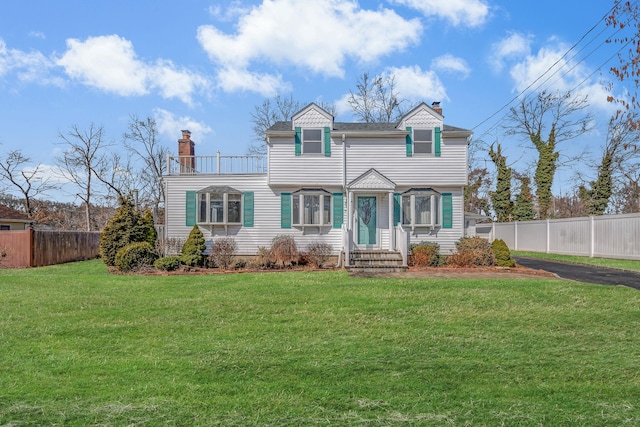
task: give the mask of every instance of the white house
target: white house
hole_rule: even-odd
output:
[[[442,254],[450,253],[464,233],[463,189],[467,182],[467,149],[471,131],[444,124],[439,102],[429,106],[422,103],[403,116],[398,123],[351,123],[335,122],[331,114],[312,103],[295,114],[290,121],[277,123],[266,131],[267,156],[196,156],[189,131],[183,131],[183,138],[179,140],[179,155],[170,157],[166,184],[166,237],[186,237],[195,223],[199,225],[210,245],[220,236],[234,236],[241,255],[255,255],[260,246],[268,247],[273,237],[280,234],[291,234],[302,251],[310,243],[319,241],[328,243],[344,265],[353,265],[354,255],[365,251],[399,253],[405,266],[408,243],[427,241],[439,243]]]

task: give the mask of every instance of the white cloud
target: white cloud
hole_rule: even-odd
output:
[[[543,90],[560,91],[571,91],[576,94],[587,95],[589,103],[592,107],[607,111],[612,111],[616,108],[606,100],[609,93],[601,84],[590,77],[592,71],[585,65],[563,57],[569,46],[562,43],[553,46],[543,47],[535,54],[528,55],[521,61],[513,65],[510,71],[510,75],[514,82],[515,86],[514,90],[518,92],[526,90],[531,85],[532,92],[539,92]]]
[[[399,96],[410,101],[423,101],[430,103],[429,101],[440,101],[449,100],[444,86],[440,80],[436,72],[432,70],[423,70],[417,65],[410,67],[391,67],[386,70],[384,74],[390,74],[395,76],[395,83]]]
[[[446,54],[436,58],[432,61],[431,68],[438,71],[444,72],[455,73],[459,73],[463,79],[468,77],[471,71],[471,70],[466,61],[460,57],[456,57],[450,54]]]
[[[445,1],[441,0],[393,0],[394,3],[401,4],[410,7],[419,11],[427,17],[433,16],[450,21],[455,26],[465,26],[476,27],[482,25],[488,17],[489,13],[489,7],[485,0],[449,0]]]
[[[291,88],[290,84],[283,82],[279,75],[272,75],[268,74],[254,73],[244,69],[223,68],[218,71],[218,86],[226,92],[245,91],[251,91],[259,93],[265,97],[271,97],[284,92],[290,92]]]
[[[213,131],[209,126],[190,117],[185,116],[179,117],[172,113],[164,109],[156,108],[154,111],[154,118],[157,124],[159,133],[165,136],[169,139],[177,141],[181,136],[180,131],[186,129],[191,130],[193,137],[193,141],[197,144],[202,142],[206,139],[206,135],[212,133]]]
[[[71,78],[79,80],[85,85],[122,96],[136,96],[148,94],[152,88],[157,88],[162,96],[166,98],[177,98],[186,103],[190,102],[191,94],[200,88],[207,87],[207,79],[187,70],[177,68],[171,61],[160,60],[153,64],[146,63],[138,59],[131,42],[116,35],[89,37],[84,42],[77,39],[67,39],[68,50],[57,60],[57,65],[61,66]]]
[[[198,40],[211,59],[219,68],[220,85],[229,91],[251,89],[261,93],[270,93],[272,87],[282,85],[279,76],[270,76],[250,70],[256,63],[274,66],[291,66],[317,74],[332,77],[344,77],[344,62],[349,59],[365,63],[373,62],[385,55],[402,50],[411,44],[418,42],[423,28],[417,19],[406,20],[390,9],[366,10],[360,8],[355,2],[347,0],[271,0],[264,2],[239,18],[236,34],[226,34],[214,26],[208,25],[199,27],[197,33]],[[232,78],[234,73],[250,78],[254,85],[239,83],[237,78]]]
[[[46,38],[45,34],[43,32],[39,31],[30,31],[29,34],[30,37],[38,39],[45,40]]]
[[[502,70],[507,60],[520,58],[530,54],[531,50],[531,44],[534,36],[513,32],[500,41],[492,45],[492,54],[490,58],[490,62],[496,69],[498,71]]]
[[[0,39],[0,76],[6,75],[10,73],[15,73],[19,80],[23,82],[35,82],[41,84],[48,84],[61,85],[63,84],[61,79],[51,75],[51,70],[54,66],[53,62],[39,51],[26,52],[15,49],[8,48],[4,40]]]

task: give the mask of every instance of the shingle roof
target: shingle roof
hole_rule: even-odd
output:
[[[28,216],[13,208],[9,207],[5,205],[0,205],[0,219],[5,220],[11,220],[30,221]]]
[[[372,123],[350,122],[334,122],[333,131],[343,131],[347,132],[352,131],[366,131],[377,132],[384,131],[402,131],[396,127],[397,123]],[[292,121],[278,121],[267,130],[270,131],[292,131]],[[444,124],[443,127],[443,131],[467,131],[465,129]]]

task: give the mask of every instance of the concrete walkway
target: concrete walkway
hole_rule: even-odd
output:
[[[589,266],[580,264],[566,263],[527,257],[514,256],[514,258],[519,265],[530,268],[551,272],[564,279],[596,284],[619,286],[626,286],[640,290],[640,272],[601,267]]]

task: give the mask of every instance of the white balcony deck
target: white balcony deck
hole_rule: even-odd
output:
[[[218,175],[223,174],[266,174],[268,169],[267,156],[221,156],[219,153],[214,156],[168,156],[167,161],[168,166],[167,171],[167,175],[193,175],[214,174]]]

